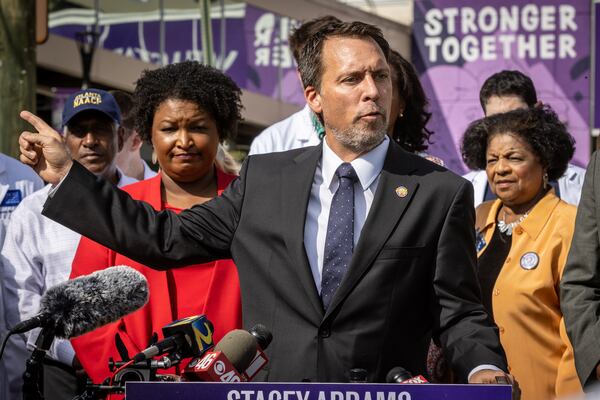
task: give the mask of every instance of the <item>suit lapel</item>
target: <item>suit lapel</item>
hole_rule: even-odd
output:
[[[292,164],[282,170],[282,192],[283,216],[288,220],[282,221],[285,240],[292,262],[292,266],[298,275],[300,281],[306,292],[308,298],[320,317],[323,315],[323,310],[308,260],[304,244],[304,229],[308,204],[316,168],[322,153],[322,146],[318,146],[298,155]]]
[[[347,296],[364,274],[371,266],[375,258],[395,228],[410,202],[419,185],[417,177],[409,175],[414,169],[410,164],[410,155],[393,142],[391,141],[371,208],[364,225],[358,242],[354,251],[351,263],[326,313],[325,318],[327,318]]]

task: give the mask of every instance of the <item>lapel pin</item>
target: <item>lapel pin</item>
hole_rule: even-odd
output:
[[[407,196],[408,194],[408,189],[404,186],[400,186],[396,188],[395,191],[398,197],[403,198]]]
[[[523,269],[527,270],[531,270],[536,268],[538,266],[539,262],[539,256],[534,252],[528,252],[524,254],[523,255],[520,260],[520,265]]]

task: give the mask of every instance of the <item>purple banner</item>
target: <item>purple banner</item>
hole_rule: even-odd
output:
[[[268,383],[177,383],[127,382],[126,387],[126,396],[128,400],[138,400],[167,399],[176,398],[180,400],[194,400],[198,399],[215,400],[437,400],[441,399],[452,400],[511,400],[511,385],[445,385],[423,384],[340,384],[305,383],[282,383],[278,384]]]
[[[287,41],[290,31],[299,23],[295,20],[247,4],[233,4],[225,7],[225,53],[221,54],[221,21],[219,7],[212,9],[213,46],[216,57],[216,66],[232,77],[240,87],[289,103],[304,105],[303,92],[296,73],[296,66]],[[198,9],[185,10],[166,9],[164,18],[165,30],[164,55],[160,51],[160,24],[158,12],[118,14],[99,13],[98,46],[148,63],[165,64],[189,60],[203,61],[201,33]],[[49,24],[51,33],[76,39],[77,33],[91,30],[95,20],[93,10],[67,9],[50,14]]]
[[[531,77],[536,87],[539,100],[550,105],[567,124],[576,141],[577,148],[572,162],[584,167],[589,160],[590,146],[589,106],[590,102],[590,45],[591,13],[589,1],[555,0],[541,0],[534,3],[524,0],[415,0],[413,34],[413,59],[431,103],[432,118],[429,126],[435,133],[430,152],[444,160],[450,169],[462,174],[466,170],[460,156],[460,140],[469,123],[484,116],[479,100],[479,90],[487,77],[504,69],[516,69]]]

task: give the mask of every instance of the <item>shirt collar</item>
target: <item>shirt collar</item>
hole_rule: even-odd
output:
[[[551,188],[538,202],[532,209],[529,214],[528,217],[523,220],[520,225],[526,233],[527,232],[532,239],[536,239],[544,228],[556,206],[560,203],[560,199],[556,196],[553,188]]]
[[[381,143],[371,150],[352,161],[351,164],[356,172],[363,190],[367,190],[379,175],[383,167],[389,145],[389,139],[386,135]],[[340,159],[328,145],[326,140],[323,140],[323,153],[321,162],[323,179],[324,183],[327,187],[331,187],[334,175],[337,169],[344,161]]]
[[[307,103],[300,112],[303,120],[301,125],[304,129],[297,129],[295,134],[297,139],[303,141],[307,141],[311,139],[313,135],[317,135],[320,139],[319,133],[320,134],[318,127],[315,123],[316,113],[315,115],[310,108]],[[317,118],[316,122],[320,125]]]

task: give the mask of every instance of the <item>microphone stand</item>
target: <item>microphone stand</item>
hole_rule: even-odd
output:
[[[50,327],[43,327],[41,330],[36,342],[35,348],[30,357],[26,363],[26,370],[23,376],[24,381],[23,386],[23,400],[44,400],[44,396],[43,381],[44,377],[43,370],[43,364],[47,351],[50,347],[54,338],[54,329]]]

